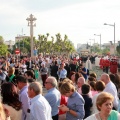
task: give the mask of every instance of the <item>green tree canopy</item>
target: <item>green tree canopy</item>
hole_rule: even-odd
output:
[[[28,37],[29,38],[24,38],[23,40],[16,42],[14,46],[13,47],[13,54],[15,50],[17,48],[19,48],[21,52],[22,53],[29,53],[30,51],[30,38]]]
[[[7,45],[4,44],[0,44],[0,56],[4,56],[8,53],[8,49]]]
[[[0,36],[0,44],[4,44],[4,40],[2,36]]]
[[[4,44],[4,40],[2,36],[0,36],[0,56],[4,56],[8,53],[8,49],[7,45]]]
[[[68,40],[68,36],[66,34],[62,40],[61,35],[60,33],[56,34],[56,39],[52,36],[50,37],[49,33],[46,33],[46,35],[38,35],[38,39],[34,38],[33,40],[34,42],[34,48],[35,46],[38,50],[38,53],[42,53],[44,54],[49,53],[47,54],[52,54],[56,52],[61,52],[59,53],[65,52],[69,53],[73,51],[75,51],[75,49],[72,43]],[[24,39],[19,42],[19,41],[15,43],[14,48],[13,46],[13,50],[14,52],[16,48],[19,48],[21,52],[25,53],[25,52],[29,53],[30,51],[30,38],[26,38]]]
[[[48,38],[49,34],[48,32],[46,35],[38,35],[38,41],[39,41],[37,45],[39,46],[39,51],[41,52],[45,52],[51,54],[52,53],[59,52],[60,53],[65,52],[69,53],[73,51],[75,51],[75,49],[72,43],[68,40],[68,36],[66,34],[62,40],[61,35],[62,34],[58,33],[56,35],[56,39],[52,36],[51,35],[51,40]]]

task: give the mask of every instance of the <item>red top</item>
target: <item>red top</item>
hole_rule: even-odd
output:
[[[104,65],[105,67],[109,67],[110,65],[110,61],[106,59],[105,61],[104,59]]]
[[[116,60],[112,61],[110,63],[110,72],[113,74],[117,73],[118,64]]]
[[[67,100],[69,99],[65,96],[61,95],[61,98],[60,105],[65,104],[63,105],[67,105]],[[61,112],[63,111],[59,110],[59,115],[64,114],[67,112]]]
[[[102,58],[101,57],[99,65],[102,66],[103,66],[103,63],[104,59]]]
[[[103,67],[103,63],[104,59],[102,58],[101,58],[99,63],[101,70]]]

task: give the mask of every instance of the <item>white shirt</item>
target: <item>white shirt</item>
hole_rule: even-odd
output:
[[[98,120],[98,118],[96,118],[96,114],[93,114],[91,115],[85,119],[83,120]],[[120,114],[118,114],[118,119],[116,120],[120,120]]]
[[[28,70],[26,68],[28,67],[24,64],[22,64],[21,67],[23,70],[23,72],[26,72]]]
[[[51,107],[46,99],[40,94],[31,99],[30,111],[29,115],[30,113],[30,120],[52,120],[51,117]]]
[[[97,113],[99,112],[97,108],[96,103],[97,97],[101,94],[99,93],[98,93],[94,95],[92,99],[93,106],[92,107],[92,114]]]
[[[96,57],[95,60],[95,66],[98,66],[99,68],[100,58]]]
[[[116,109],[117,111],[119,100],[117,94],[117,90],[114,84],[113,82],[112,84],[111,80],[107,85],[106,83],[106,86],[104,90],[103,91],[103,92],[107,92],[112,94],[114,98],[113,105]]]

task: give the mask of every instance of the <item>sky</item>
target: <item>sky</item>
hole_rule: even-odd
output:
[[[69,37],[67,38],[72,41],[76,47],[78,43],[84,44],[88,43],[89,44],[93,44],[94,40],[89,40],[91,39],[95,39],[95,44],[96,43],[100,43],[100,38],[99,36],[95,36],[94,34],[99,35],[101,34],[101,40],[102,44],[104,43],[108,43],[109,41],[113,41],[114,43],[114,26],[104,25],[104,23],[114,25],[115,22],[115,42],[119,41],[120,39],[120,1],[118,0],[0,0],[0,35],[3,36],[4,40],[15,40],[15,37],[19,35],[24,35],[24,34],[28,36],[30,35],[30,28],[26,19],[27,18],[31,15],[32,13],[37,20],[34,22],[36,23],[36,27],[34,27],[34,35],[37,39],[39,34],[44,34],[49,33],[50,35],[55,37],[55,34],[60,33],[62,37],[63,38],[65,34]],[[51,39],[51,37],[48,38]]]

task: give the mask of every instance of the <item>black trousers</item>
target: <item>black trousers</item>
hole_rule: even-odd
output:
[[[108,73],[109,71],[109,67],[104,67],[103,70],[103,72]]]
[[[52,118],[54,120],[58,120],[58,114],[54,116],[52,116]]]

